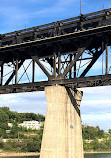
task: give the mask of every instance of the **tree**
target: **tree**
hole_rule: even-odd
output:
[[[99,126],[94,127],[90,126],[83,126],[82,129],[83,127],[82,133],[83,131],[83,138],[86,139],[95,139],[97,136],[97,138],[101,138],[104,137],[104,131],[102,130],[100,130]]]
[[[109,128],[108,133],[111,134],[111,129],[110,130]]]
[[[8,122],[9,118],[7,114],[2,110],[0,108],[0,123],[4,123]]]
[[[96,137],[92,143],[93,143],[93,150],[96,150],[94,151],[98,150],[99,146],[99,143],[97,138]]]
[[[11,121],[16,119],[18,122],[18,113],[14,111],[9,111],[9,118]]]

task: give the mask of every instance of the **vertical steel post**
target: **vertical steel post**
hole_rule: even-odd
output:
[[[1,74],[0,85],[4,84],[3,83],[3,63],[1,66]]]
[[[106,44],[106,74],[108,74],[108,46]]]
[[[15,72],[15,84],[17,84],[18,72],[18,59],[16,59]]]
[[[69,73],[69,78],[72,78],[72,68]],[[72,53],[70,56],[70,63],[72,60]]]
[[[56,59],[57,57],[55,53],[54,54],[53,66],[53,73],[55,79],[56,77]]]
[[[102,53],[102,76],[104,72],[103,67],[104,69],[104,63],[103,65],[104,59],[104,54]],[[103,49],[104,51],[104,42],[102,42],[102,52],[104,52]]]
[[[35,76],[35,62],[36,61],[32,60],[32,82],[34,82]]]
[[[62,74],[61,73],[61,56],[59,51],[58,56],[58,75]]]
[[[74,78],[76,78],[76,64],[75,62],[74,69]],[[74,55],[74,59],[76,56],[76,52]]]

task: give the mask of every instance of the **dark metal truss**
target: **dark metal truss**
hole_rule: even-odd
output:
[[[47,86],[58,85],[56,84],[63,86],[74,88],[76,89],[78,86],[78,88],[87,87],[105,86],[111,85],[111,74],[106,75],[94,76],[78,78],[68,79],[53,80],[47,81],[36,82],[32,83],[16,84],[10,85],[0,86],[0,94],[16,93],[25,92],[42,91],[44,91],[44,88]]]
[[[81,17],[80,25],[77,27],[81,30],[70,32],[66,32],[67,28],[60,28],[57,24],[56,28],[53,24],[49,30],[50,34],[54,26],[54,31],[52,37],[49,33],[49,36],[44,38],[35,39],[30,36],[31,34],[30,29],[26,31],[15,32],[17,33],[16,41],[20,41],[14,43],[12,39],[13,45],[9,42],[13,36],[15,41],[15,33],[8,34],[2,39],[2,43],[0,49],[0,93],[12,93],[36,91],[44,90],[44,87],[58,84],[64,86],[76,88],[83,87],[93,87],[98,86],[111,85],[111,76],[109,73],[109,64],[111,64],[108,58],[108,46],[111,46],[111,25],[106,25],[109,23],[111,14],[111,8],[105,12],[103,11],[96,13],[84,16]],[[93,76],[88,76],[88,73],[99,58],[105,51],[106,56],[105,61],[105,73],[101,75]],[[47,81],[37,82],[35,81],[36,77],[36,73],[39,76],[36,72],[36,63],[43,72],[47,78]],[[94,21],[91,24],[92,27],[90,29],[90,20],[92,19],[94,20],[94,15],[97,20],[104,17],[109,18],[104,21],[106,26],[102,26],[98,23],[94,28]],[[7,75],[4,75],[5,64],[6,65],[14,69],[8,73],[9,77],[5,81],[4,78]],[[22,35],[21,38],[17,38],[21,32],[23,36],[29,37],[29,41],[25,40],[21,42]],[[24,83],[20,82],[25,73],[28,79],[28,83]],[[30,70],[32,75],[30,80],[30,78],[27,71],[32,63],[32,70]],[[30,59],[31,60],[26,69],[23,62]],[[39,34],[34,33],[34,37],[41,35],[41,30],[39,30]],[[68,25],[68,19],[63,23],[69,26],[68,27],[72,28],[72,26]],[[73,23],[77,23],[77,18],[76,20],[72,19]],[[22,73],[18,76],[20,69],[22,69]],[[43,26],[42,31],[45,30],[45,26]],[[9,44],[6,44],[8,40]],[[47,62],[48,68],[46,65]]]
[[[105,9],[100,11],[91,13],[84,15],[82,14],[79,16],[68,19],[63,20],[54,22],[47,24],[30,28],[25,29],[0,35],[0,46],[13,45],[18,43],[22,43],[26,42],[31,41],[52,37],[61,35],[68,34],[73,32],[77,32],[82,30],[86,30],[102,26],[109,25],[111,24],[111,8],[107,9]]]

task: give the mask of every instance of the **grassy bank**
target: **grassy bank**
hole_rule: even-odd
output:
[[[19,156],[17,157],[22,156],[24,157],[25,156],[40,156],[40,153],[34,152],[21,153],[11,152],[0,152],[0,157],[16,157]],[[84,154],[98,154],[111,153],[111,151],[105,151],[101,152],[103,151],[97,151],[99,152],[94,151],[86,152],[84,150]]]
[[[20,126],[20,122],[21,123],[24,121],[29,121],[33,120],[38,121],[43,123],[44,120],[45,120],[45,116],[41,115],[42,114],[26,113],[19,113],[12,111],[7,107],[0,107],[0,150],[4,152],[1,152],[2,155],[6,155],[9,153],[21,153],[19,154],[25,153],[26,155],[32,152],[32,154],[39,153],[41,148],[41,144],[43,132],[43,124],[42,124],[41,128],[37,130],[37,129],[28,128]],[[82,128],[83,141],[83,145],[85,153],[98,153],[110,152],[111,150],[111,129],[108,130],[108,132],[105,132],[98,127],[100,126],[92,127],[94,126],[83,125]],[[10,124],[11,126],[8,125]]]
[[[40,153],[34,152],[21,153],[11,152],[0,152],[0,157],[6,157],[19,156],[40,156]]]

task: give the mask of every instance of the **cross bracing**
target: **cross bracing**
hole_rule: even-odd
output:
[[[0,64],[1,70],[0,85],[0,93],[12,93],[30,91],[44,90],[45,85],[46,86],[58,84],[75,88],[80,87],[92,87],[97,86],[110,85],[111,81],[110,77],[111,63],[109,59],[110,55],[109,46],[111,46],[111,9],[109,9],[85,15],[82,15],[78,17],[69,19],[45,25],[31,28],[10,33],[1,35],[0,48]],[[101,69],[99,73],[95,75],[93,70],[92,70],[96,62],[100,62],[100,58],[102,59],[100,65],[101,65]],[[44,75],[41,82],[40,73],[40,68]],[[104,61],[102,56],[104,52],[105,56]],[[91,76],[90,73],[91,69],[92,71]],[[8,73],[8,67],[10,70]]]

